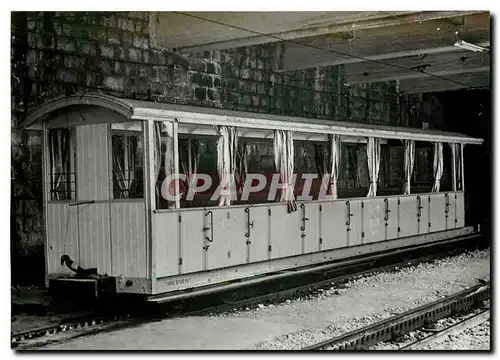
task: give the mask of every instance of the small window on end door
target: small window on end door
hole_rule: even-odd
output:
[[[144,198],[144,154],[142,144],[142,131],[124,131],[112,130],[112,144],[113,188],[113,199]]]
[[[49,171],[50,193],[49,199],[52,201],[66,201],[75,199],[75,154],[73,133],[71,129],[51,129],[48,131],[49,159]]]

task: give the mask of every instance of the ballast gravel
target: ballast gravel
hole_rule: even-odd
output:
[[[242,350],[246,349],[277,350],[295,350],[358,328],[407,310],[455,293],[478,283],[480,279],[488,282],[490,271],[490,252],[487,250],[468,253],[417,266],[404,267],[395,272],[379,273],[354,279],[346,283],[333,283],[322,291],[311,291],[299,298],[286,298],[283,302],[263,303],[239,310],[208,316],[197,316],[169,319],[132,328],[100,333],[44,347],[48,350],[62,349],[83,350],[209,350]]]
[[[397,272],[385,272],[357,278],[339,286],[334,284],[328,289],[309,296],[266,306],[262,306],[246,311],[236,311],[230,314],[221,314],[214,317],[240,317],[256,319],[264,319],[268,321],[300,324],[306,329],[278,336],[272,340],[256,344],[249,349],[262,350],[296,350],[370,324],[458,292],[483,281],[490,281],[490,251],[488,249],[470,252],[432,262],[404,268]]]

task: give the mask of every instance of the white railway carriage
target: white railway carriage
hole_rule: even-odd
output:
[[[41,106],[24,121],[22,127],[43,131],[44,205],[46,272],[48,286],[54,281],[97,281],[111,278],[118,293],[147,294],[152,301],[166,299],[185,290],[191,291],[211,285],[223,287],[235,280],[247,281],[253,277],[390,249],[448,239],[477,232],[474,227],[466,226],[464,217],[464,174],[463,153],[465,144],[481,144],[482,140],[453,133],[239,112],[123,99],[102,95],[81,94],[58,98]],[[401,154],[400,186],[394,191],[380,185],[381,149],[392,145],[399,147]],[[363,193],[344,190],[350,182],[360,182],[360,177],[352,178],[352,167],[343,161],[340,149],[354,143],[363,143],[365,186],[357,186]],[[432,145],[431,156],[423,160],[430,167],[431,185],[419,186],[414,173],[415,151],[422,144]],[[327,181],[314,180],[310,188],[311,196],[305,200],[295,198],[308,186],[300,179],[294,183],[292,174],[306,173],[312,170]],[[259,188],[251,177],[255,172],[269,179],[269,174],[277,173],[279,197],[269,197],[273,184]],[[254,190],[245,201],[220,186],[220,179],[241,195],[242,183]],[[193,174],[203,174],[214,180],[210,187]],[[163,181],[175,174],[182,174],[185,181]],[[191,200],[187,195],[192,189],[199,189]],[[448,189],[440,186],[444,172]]]

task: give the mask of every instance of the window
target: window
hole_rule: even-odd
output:
[[[144,174],[142,140],[142,135],[141,131],[128,131],[112,130],[112,155],[113,177],[113,199],[143,198],[144,194]]]
[[[219,185],[217,167],[217,136],[183,136],[178,139],[179,153],[179,173],[186,175],[186,181],[180,181],[180,193],[184,194],[181,200],[181,207],[191,207],[214,206],[218,203],[210,200]],[[190,175],[199,174],[208,175],[212,181],[208,188],[194,194],[193,198],[187,198],[190,184]],[[199,188],[204,188],[204,179],[198,179],[195,185]]]
[[[432,185],[433,181],[433,146],[427,143],[422,144],[417,142],[415,150],[415,157],[414,172],[413,177],[415,186],[419,187],[425,187],[418,190],[421,192],[428,192],[425,189]]]
[[[301,141],[294,141],[294,171],[296,175],[295,190],[295,196],[301,196],[306,182],[311,180],[306,180],[302,175],[307,174],[315,175],[317,177],[311,181],[310,189],[303,195],[308,196],[313,196],[316,200],[321,189],[321,183],[324,169],[320,169],[321,173],[319,173],[318,166],[323,167],[322,162],[325,156],[325,153],[330,151],[327,146],[327,142],[320,143],[316,143]]]
[[[50,129],[48,133],[50,169],[49,167],[50,194],[49,198],[53,201],[70,200],[75,199],[75,154],[73,133],[71,129]]]
[[[268,200],[269,193],[272,181],[273,175],[277,173],[276,167],[274,161],[274,147],[273,140],[266,139],[244,138],[239,138],[239,145],[240,158],[242,159],[242,167],[247,171],[239,171],[242,173],[242,177],[239,181],[240,186],[245,185],[245,174],[258,174],[263,175],[266,179],[265,187],[259,191],[253,191],[248,194],[248,200],[239,201],[242,203],[262,203],[274,200]],[[250,185],[253,186],[258,186],[258,179],[253,179]]]

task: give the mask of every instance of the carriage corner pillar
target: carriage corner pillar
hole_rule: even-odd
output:
[[[155,207],[155,171],[154,166],[155,162],[154,153],[154,121],[143,121],[145,150],[146,178],[145,184],[146,208],[145,217],[146,215],[146,241],[148,272],[148,278],[155,278],[155,256],[153,255],[154,243],[153,228],[154,228],[152,212]]]

